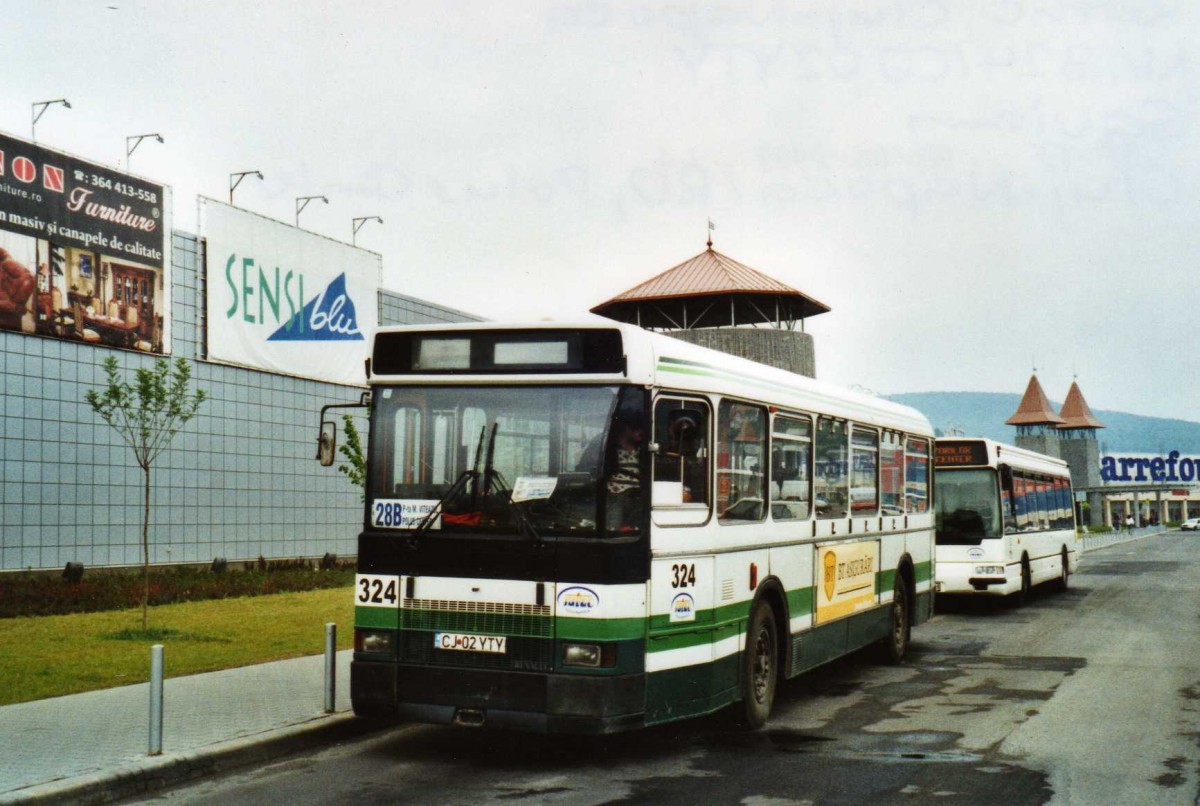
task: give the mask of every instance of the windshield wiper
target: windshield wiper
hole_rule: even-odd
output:
[[[493,465],[496,433],[498,424],[493,424],[492,432],[488,442],[484,472],[484,488],[483,492],[485,496],[493,490],[503,495],[504,499],[512,512],[514,522],[519,533],[536,544],[541,544],[541,538],[524,507],[512,498],[512,491],[503,476]]]
[[[481,429],[479,441],[476,449],[473,467],[464,470],[451,486],[430,511],[417,525],[414,531],[414,536],[421,536],[430,530],[441,514],[446,503],[451,500],[471,481],[471,493],[472,503],[477,502],[480,492],[479,481],[480,473],[479,464],[482,452],[487,426],[483,425]]]

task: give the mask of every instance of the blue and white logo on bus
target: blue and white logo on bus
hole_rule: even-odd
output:
[[[670,622],[683,622],[694,621],[696,617],[695,602],[691,594],[685,593],[679,593],[672,599],[670,610]]]
[[[984,558],[985,554],[984,550],[980,548],[976,547],[969,550],[968,553],[968,558],[973,560],[978,559]]]
[[[600,598],[596,592],[586,587],[578,586],[571,586],[560,591],[557,598],[558,612],[565,615],[574,616],[587,616],[596,614],[599,608]]]

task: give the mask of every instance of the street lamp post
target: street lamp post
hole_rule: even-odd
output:
[[[246,176],[253,175],[261,180],[264,178],[261,172],[256,170],[250,170],[248,171],[235,172],[230,174],[230,178],[229,201],[232,206],[233,202],[233,193],[236,188]]]
[[[133,152],[144,139],[150,138],[154,138],[160,143],[165,143],[164,139],[160,133],[150,133],[126,137],[126,152],[127,156],[126,163],[126,169],[130,168],[130,159]]]
[[[316,195],[312,196],[305,196],[296,198],[295,222],[297,227],[299,226],[299,216],[303,209],[307,206],[310,201],[319,199],[320,200],[327,204],[329,203],[327,198],[322,195]]]
[[[36,102],[32,103],[31,140],[36,141],[36,124],[40,118],[51,105],[60,104],[69,110],[72,106],[66,98],[52,100]]]
[[[356,246],[356,237],[358,232],[367,221],[376,221],[381,224],[383,223],[383,219],[378,216],[367,216],[365,217],[357,217],[352,219],[352,244]]]

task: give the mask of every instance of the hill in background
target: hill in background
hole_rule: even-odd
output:
[[[1011,444],[1015,442],[1015,428],[1003,423],[1016,411],[1021,399],[1020,394],[961,392],[929,392],[889,395],[887,399],[916,408],[925,415],[940,433],[959,428],[966,437],[985,437]],[[1177,450],[1186,455],[1200,455],[1200,423],[1183,420],[1142,416],[1121,412],[1093,409],[1094,415],[1108,427],[1097,432],[1102,452],[1165,454],[1171,450]],[[1061,410],[1061,402],[1051,400],[1054,411]]]

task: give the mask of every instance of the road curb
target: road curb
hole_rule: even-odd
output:
[[[92,804],[109,802],[170,787],[199,778],[218,774],[251,764],[269,761],[312,746],[355,738],[380,730],[382,726],[377,722],[359,719],[348,713],[318,716],[309,721],[210,745],[197,749],[128,761],[111,769],[58,780],[0,794],[0,804]]]

